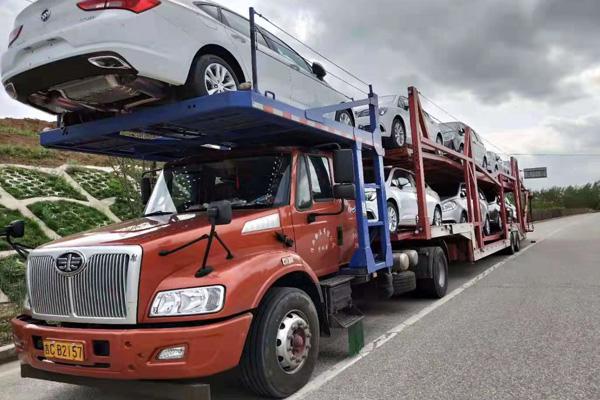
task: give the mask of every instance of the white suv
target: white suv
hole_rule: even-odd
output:
[[[11,97],[50,113],[67,115],[65,123],[76,123],[158,101],[170,101],[236,90],[241,83],[252,81],[249,20],[216,4],[187,0],[147,0],[125,1],[85,0],[38,0],[23,10],[16,18],[15,27],[10,36],[8,49],[2,56],[1,70],[4,87]],[[341,103],[350,100],[324,82],[325,70],[319,63],[311,64],[285,43],[264,29],[259,29],[257,40],[258,86],[262,93],[269,92],[279,100],[294,106],[307,108]],[[336,114],[336,119],[347,124],[354,124],[351,109]]]

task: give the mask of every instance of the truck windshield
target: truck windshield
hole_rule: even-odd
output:
[[[145,211],[145,215],[168,213],[180,213],[200,211],[206,210],[210,202],[225,200],[231,201],[233,208],[264,208],[277,207],[289,203],[290,183],[290,155],[285,155],[264,156],[228,159],[214,162],[193,162],[166,166],[158,179]]]

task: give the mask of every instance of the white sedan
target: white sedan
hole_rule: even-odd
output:
[[[418,209],[416,185],[414,175],[409,171],[399,168],[385,167],[385,179],[387,199],[388,224],[390,232],[394,233],[401,227],[413,227],[417,225]],[[442,224],[442,210],[440,202],[440,196],[426,184],[426,193],[427,211],[430,224],[437,226]],[[366,205],[368,219],[373,220],[378,219],[378,210],[375,190],[366,190],[367,207]],[[365,181],[374,181],[373,176],[373,171],[370,169],[365,169]]]
[[[379,97],[379,121],[384,147],[390,149],[402,147],[406,144],[412,144],[412,139],[410,127],[410,119],[408,98],[401,95],[387,95]],[[356,123],[359,128],[368,130],[370,123],[369,108],[363,108],[356,111]],[[428,130],[431,136],[435,139],[440,131],[440,127],[428,113],[424,110],[424,115]]]
[[[118,2],[99,0],[37,0],[27,7],[17,17],[9,41],[9,48],[1,57],[2,81],[8,94],[19,101],[51,113],[67,116],[65,124],[81,122],[124,111],[148,103],[177,100],[235,90],[252,78],[249,20],[217,4],[187,0],[153,0]],[[342,103],[350,100],[324,81],[326,72],[320,64],[307,62],[302,56],[274,35],[260,28],[257,37],[258,86],[262,93],[268,92],[279,100],[297,107],[308,108]],[[343,110],[334,117],[341,122],[353,125],[354,118],[352,110]]]

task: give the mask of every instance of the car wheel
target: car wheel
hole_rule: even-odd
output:
[[[388,221],[388,226],[390,233],[394,233],[398,230],[399,220],[399,214],[396,206],[392,201],[388,201],[387,203]]]
[[[345,125],[351,126],[353,127],[355,126],[353,118],[349,110],[342,110],[337,112],[336,111],[335,120]]]
[[[464,153],[464,144],[460,144],[459,148],[459,152],[462,153]]]
[[[441,135],[442,134],[438,134],[436,138],[436,143],[443,146],[444,145],[443,138]]]
[[[484,236],[489,236],[491,232],[490,221],[489,217],[487,215],[484,224],[483,230]]]
[[[319,345],[319,321],[316,309],[310,297],[302,290],[286,287],[275,287],[268,292],[258,309],[248,336],[240,365],[242,382],[247,387],[259,395],[278,398],[287,397],[302,388],[309,380],[317,361]]]
[[[486,158],[484,157],[483,161],[482,166],[485,171],[488,171],[488,163]]]
[[[460,223],[467,223],[468,221],[467,213],[463,211],[461,214],[460,221]]]
[[[232,67],[224,60],[216,55],[204,55],[197,59],[192,68],[188,81],[185,86],[181,97],[188,98],[211,95],[231,91],[237,91],[239,86],[239,79],[236,75]]]
[[[440,208],[438,207],[436,207],[434,211],[433,221],[432,225],[435,226],[441,226],[442,224],[442,213]]]
[[[392,147],[397,148],[403,147],[406,143],[406,133],[404,125],[400,119],[396,118],[392,124],[391,135],[390,139]]]

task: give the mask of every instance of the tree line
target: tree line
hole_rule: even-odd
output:
[[[576,209],[587,209],[600,210],[600,181],[580,186],[554,187],[533,192],[534,197],[532,203],[533,209],[549,209],[553,208]]]

